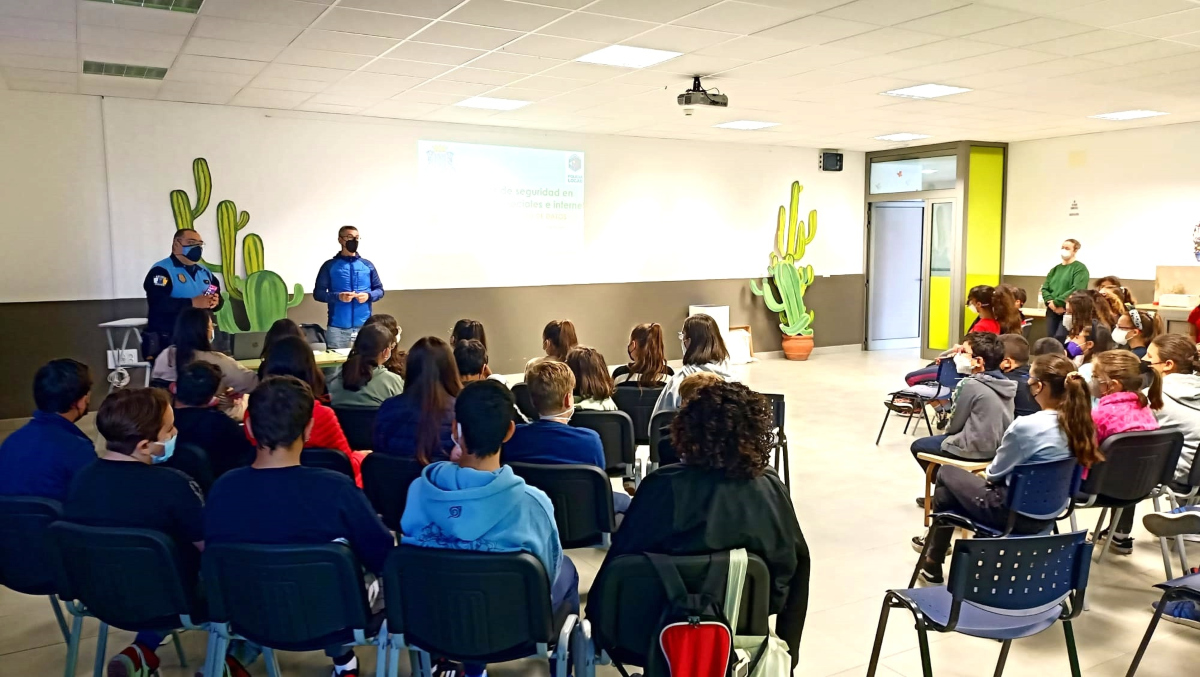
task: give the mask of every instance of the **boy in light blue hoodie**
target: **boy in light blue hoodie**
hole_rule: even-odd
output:
[[[541,490],[529,486],[508,467],[500,465],[500,446],[512,436],[514,397],[505,385],[491,379],[468,384],[456,398],[453,437],[461,452],[457,460],[429,464],[410,488],[401,523],[402,542],[420,547],[500,552],[529,552],[541,562],[551,583],[551,602],[555,609],[567,603],[572,614],[579,611],[578,574],[571,560],[563,555],[551,501]],[[483,665],[464,665],[467,677],[486,674]]]

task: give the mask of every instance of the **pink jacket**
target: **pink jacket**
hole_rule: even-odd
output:
[[[1127,432],[1157,430],[1160,426],[1150,407],[1139,405],[1139,394],[1134,392],[1116,392],[1103,397],[1092,411],[1092,415],[1096,429],[1097,442],[1101,443],[1108,437],[1115,434]]]

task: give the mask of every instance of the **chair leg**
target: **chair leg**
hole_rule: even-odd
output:
[[[390,638],[386,633],[386,624],[376,639],[377,648],[375,673],[376,677],[386,677],[389,673],[388,662],[390,654]]]
[[[101,622],[96,641],[96,647],[94,663],[93,677],[104,677],[105,660],[107,644],[108,624]]]
[[[67,644],[67,653],[64,674],[65,677],[75,677],[78,657],[79,646],[81,639],[83,618],[79,615],[75,615],[72,622],[72,627],[70,637]]]
[[[938,465],[929,462],[925,474],[924,508],[924,526],[929,527],[931,523],[930,517],[932,508],[932,490],[934,483],[934,473]]]
[[[206,653],[203,665],[201,667],[201,673],[202,677],[211,677],[212,673],[212,667],[215,661],[217,640],[217,633],[208,629],[206,641]]]
[[[891,607],[891,596],[890,593],[885,596],[878,624],[867,673],[867,677],[874,677],[876,672],[881,651],[883,641],[887,626],[887,622]]]
[[[1072,677],[1081,677],[1081,673],[1074,634],[1072,624],[1070,620],[1064,620],[1062,623],[1064,630],[1071,670]]]
[[[890,408],[885,408],[885,417],[877,435],[876,446],[878,446],[880,442],[882,434],[886,426],[887,421],[890,416],[891,410]]]
[[[1078,531],[1077,518],[1074,510],[1072,510],[1070,516],[1071,531],[1074,532]]]
[[[917,630],[922,663],[923,677],[933,677],[927,632],[924,627],[923,619],[919,619],[917,623]]]
[[[276,655],[273,649],[267,647],[263,647],[263,655],[268,677],[281,677],[281,672]]]
[[[929,435],[932,436],[933,434],[932,427],[929,420],[927,408],[928,408],[928,403],[922,399],[920,402],[922,415],[926,424]]]
[[[1172,571],[1168,542],[1166,537],[1159,537],[1160,548],[1164,565],[1164,569],[1166,576],[1166,580],[1173,580],[1174,577]],[[1155,495],[1153,498],[1153,504],[1155,512],[1161,512],[1159,496]]]
[[[392,645],[389,649],[388,664],[388,677],[399,677],[399,667],[400,653],[401,649],[397,642],[392,641]]]
[[[994,672],[994,677],[1001,677],[1005,667],[1012,640],[1008,639],[1003,642],[1000,655]]]
[[[65,642],[70,642],[70,631],[59,603],[55,596],[50,594],[49,598],[54,614]]]
[[[1136,653],[1126,674],[1126,677],[1133,677],[1135,674],[1160,620],[1167,602],[1170,596],[1170,592],[1167,592],[1160,600],[1157,606]]]
[[[188,666],[185,653],[180,640],[178,632],[174,631],[171,634],[172,643],[174,647],[181,667],[186,667]]]
[[[1119,521],[1124,509],[1122,508],[1115,508],[1112,512],[1112,517],[1108,525],[1108,534],[1103,547],[1100,552],[1098,562],[1102,562],[1107,552],[1111,549],[1115,534],[1115,526]]]
[[[411,673],[414,677],[432,677],[432,673],[431,658],[429,654],[419,649],[410,649]]]
[[[1191,570],[1188,563],[1186,552],[1185,542],[1182,535],[1175,537],[1175,543],[1177,551],[1179,555],[1182,572],[1181,575],[1187,575]]]

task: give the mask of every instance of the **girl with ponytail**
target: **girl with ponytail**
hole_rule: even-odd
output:
[[[565,362],[567,355],[571,349],[578,345],[578,341],[573,323],[569,320],[551,320],[543,329],[543,349],[549,359],[560,362]]]
[[[391,357],[394,343],[393,335],[383,324],[365,324],[360,330],[346,361],[339,374],[330,381],[328,389],[333,406],[378,407],[386,400],[403,392],[404,381],[386,367]]]
[[[627,364],[617,368],[612,375],[617,386],[623,385],[656,388],[664,385],[669,377],[674,375],[674,370],[667,365],[662,327],[657,323],[645,323],[635,326],[631,333],[627,351],[631,361]]]
[[[1088,467],[1101,460],[1090,410],[1090,395],[1087,383],[1076,371],[1071,361],[1060,355],[1042,355],[1033,359],[1028,383],[1031,393],[1042,410],[1016,419],[1008,428],[993,460],[982,477],[952,466],[943,466],[938,473],[933,498],[933,512],[952,510],[968,516],[978,523],[1001,530],[1006,528],[1009,517],[1006,501],[1009,479],[1015,467],[1026,464],[1058,461],[1074,457],[1081,466]],[[932,541],[927,548],[922,538],[914,539],[914,544],[922,547],[925,557],[922,562],[922,577],[931,582],[941,582],[943,559],[954,533],[954,526],[934,526],[927,535]],[[1018,517],[1013,530],[1014,534],[1034,534],[1045,528],[1051,522]]]

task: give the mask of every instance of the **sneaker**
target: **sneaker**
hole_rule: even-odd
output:
[[[1200,506],[1184,506],[1166,513],[1153,513],[1145,515],[1143,519],[1143,524],[1150,533],[1162,537],[1170,537],[1189,534],[1200,534]]]
[[[332,677],[359,677],[358,661],[356,657],[352,656],[344,665],[339,665],[335,664],[333,668]]]
[[[911,538],[912,549],[919,554],[924,553],[925,543],[925,538],[921,536]],[[947,557],[952,553],[952,545],[946,549],[945,554]]]
[[[943,569],[941,564],[926,560],[923,564],[919,574],[921,579],[928,583],[936,585],[940,585],[944,583]]]
[[[894,401],[889,399],[884,402],[885,406],[892,411],[903,416],[910,416],[919,415],[919,411],[910,401],[898,399]]]
[[[109,661],[107,669],[107,677],[148,677],[156,672],[159,666],[159,661],[153,650],[136,643],[127,647]]]
[[[1163,611],[1162,619],[1200,630],[1200,606],[1195,601],[1185,600],[1175,600],[1167,603]],[[1159,602],[1154,602],[1151,606],[1156,609]]]
[[[925,500],[924,496],[918,496],[915,500],[916,506],[920,508],[924,509],[925,505]],[[932,501],[932,496],[931,499]]]
[[[1117,554],[1128,555],[1132,554],[1134,542],[1133,538],[1128,536],[1114,535],[1112,541],[1111,549]]]

